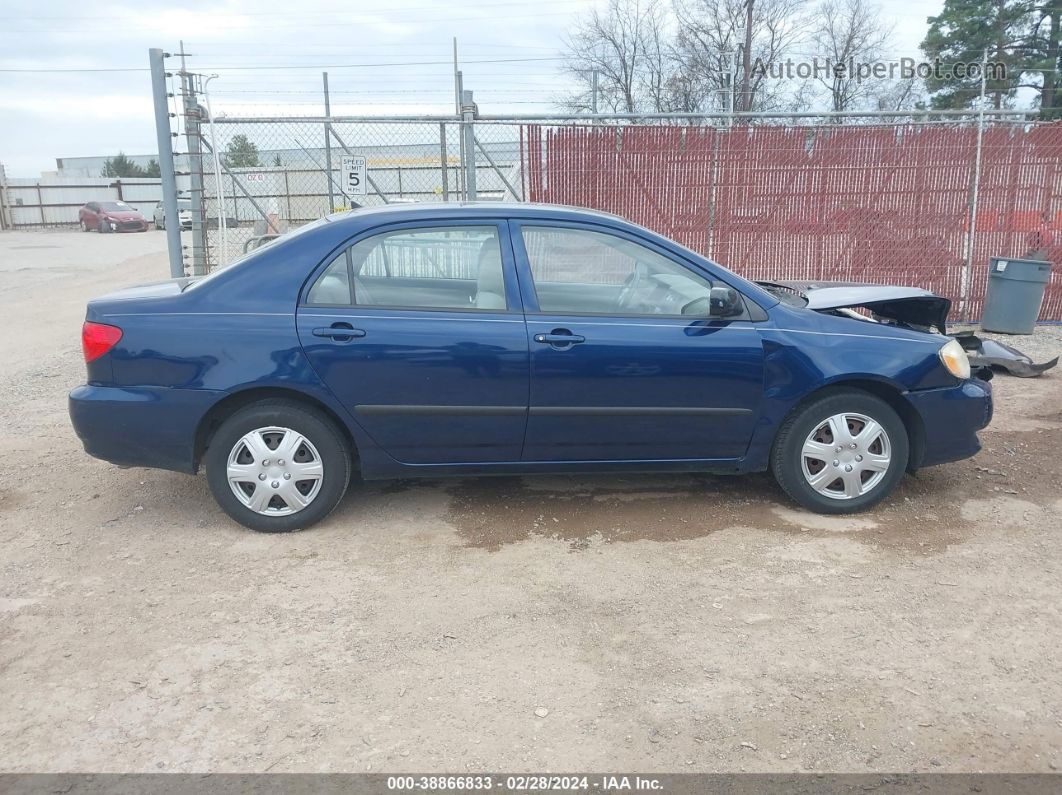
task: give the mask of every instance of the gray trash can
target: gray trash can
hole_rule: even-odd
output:
[[[1052,264],[1044,261],[995,257],[990,260],[987,291],[981,326],[986,331],[1014,334],[1031,334],[1040,310],[1046,285],[1050,278]]]

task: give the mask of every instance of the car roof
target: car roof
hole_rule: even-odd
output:
[[[396,203],[364,207],[332,214],[326,217],[327,222],[360,225],[366,222],[374,223],[399,222],[423,217],[465,219],[470,218],[495,217],[560,220],[590,220],[630,223],[618,215],[580,207],[556,204],[511,202],[434,202]]]

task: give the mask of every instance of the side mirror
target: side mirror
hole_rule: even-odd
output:
[[[741,314],[742,310],[742,301],[739,293],[731,287],[723,286],[710,288],[708,317],[726,318]]]

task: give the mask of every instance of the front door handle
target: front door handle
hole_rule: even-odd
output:
[[[535,342],[557,346],[566,346],[585,342],[585,337],[560,330],[554,330],[554,332],[546,334],[536,334],[533,338]]]
[[[353,328],[349,323],[336,322],[329,327],[322,327],[313,329],[312,334],[317,337],[328,338],[342,342],[346,342],[352,339],[366,336],[365,330]]]

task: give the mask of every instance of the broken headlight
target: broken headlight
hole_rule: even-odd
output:
[[[968,355],[957,340],[951,339],[939,349],[938,354],[943,364],[951,374],[960,379],[969,379],[971,374],[971,369]]]

